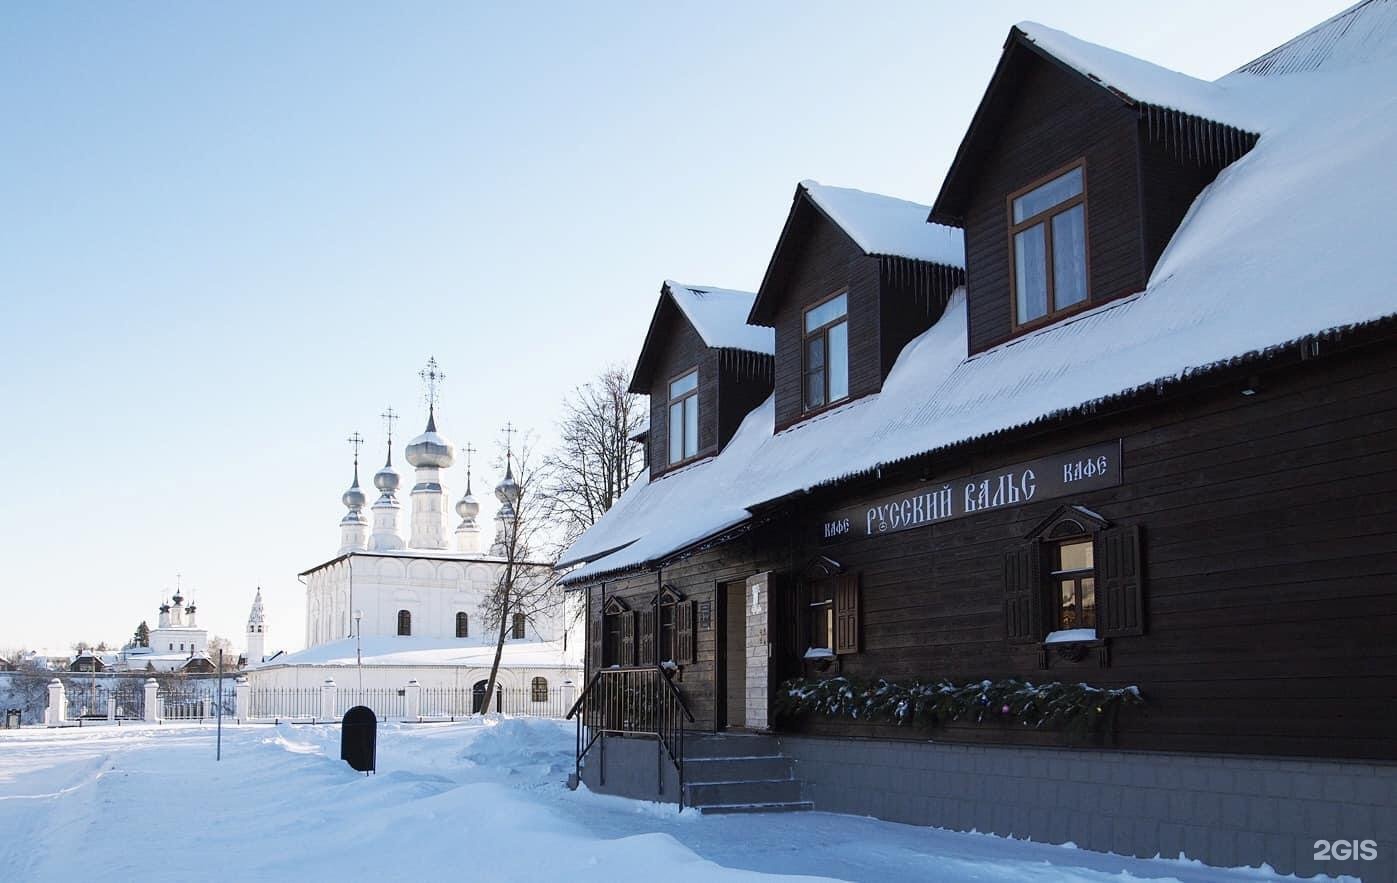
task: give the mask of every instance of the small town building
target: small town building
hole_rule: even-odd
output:
[[[1397,214],[1397,127],[1384,107],[1397,80],[1397,3],[1370,0],[1215,81],[1200,80],[1029,22],[1014,26],[961,146],[931,206],[803,181],[759,288],[711,329],[667,282],[636,369],[636,390],[650,396],[649,473],[563,555],[564,583],[586,600],[588,653],[579,777],[594,790],[729,810],[821,808],[1147,856],[1184,854],[1217,865],[1270,863],[1280,873],[1391,874],[1393,847],[1384,866],[1315,860],[1315,829],[1293,830],[1270,810],[1278,794],[1304,818],[1344,820],[1345,837],[1380,840],[1397,798],[1397,586],[1397,508],[1397,298],[1387,273]],[[768,358],[723,355],[748,326],[775,334]]]

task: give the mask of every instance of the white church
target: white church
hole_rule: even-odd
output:
[[[494,491],[498,504],[491,547],[484,549],[477,517],[481,507],[472,494],[469,463],[465,491],[454,507],[460,520],[452,531],[448,526],[447,472],[455,463],[455,448],[436,426],[435,384],[441,376],[433,359],[422,374],[429,386],[426,430],[408,444],[403,454],[415,473],[411,493],[410,532],[405,540],[400,528],[400,475],[393,465],[391,410],[384,415],[388,420],[387,459],[372,478],[379,495],[365,518],[366,495],[360,489],[356,433],[353,483],[340,499],[347,510],[340,522],[340,547],[336,555],[298,574],[306,589],[306,650],[266,658],[266,622],[259,594],[249,618],[247,641],[247,672],[251,687],[302,688],[322,685],[329,677],[342,687],[353,683],[367,689],[400,688],[413,679],[423,687],[470,690],[488,677],[498,631],[485,627],[483,606],[504,569],[505,544],[519,490],[510,465]],[[558,608],[540,615],[514,616],[509,624],[498,680],[505,689],[534,690],[581,686],[582,635],[560,602]],[[540,561],[525,571],[525,578],[548,579],[551,565]]]

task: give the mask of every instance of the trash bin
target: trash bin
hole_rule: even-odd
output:
[[[376,717],[373,711],[367,707],[361,705],[349,709],[342,718],[341,757],[355,770],[367,773],[376,771]]]
[[[4,717],[4,728],[9,729],[18,729],[21,725],[22,710],[17,708],[6,709]]]

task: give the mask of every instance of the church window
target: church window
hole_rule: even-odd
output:
[[[465,638],[469,636],[468,623],[468,615],[464,612],[458,612],[456,615],[456,623],[455,632],[457,638]]]
[[[531,700],[534,702],[546,702],[548,699],[548,683],[546,679],[542,677],[534,677],[531,683]]]
[[[169,650],[172,651],[174,650],[174,645],[175,644],[171,643],[169,645]]]
[[[515,639],[525,639],[526,620],[524,614],[520,613],[514,613],[512,621],[512,637]]]
[[[407,610],[399,610],[397,616],[397,634],[400,636],[411,636],[411,613]]]

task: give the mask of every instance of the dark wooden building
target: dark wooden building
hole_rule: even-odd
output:
[[[1367,262],[1382,262],[1382,237],[1352,232],[1349,211],[1397,229],[1397,213],[1336,182],[1346,173],[1394,185],[1380,145],[1397,140],[1360,109],[1393,66],[1347,34],[1397,31],[1387,4],[1363,3],[1217,83],[1196,80],[1035,25],[1016,26],[932,208],[853,191],[802,183],[746,321],[775,330],[769,399],[754,384],[726,414],[700,368],[697,446],[675,462],[665,428],[675,373],[713,360],[662,294],[635,383],[652,400],[650,479],[565,554],[566,584],[587,596],[589,647],[579,772],[590,787],[722,808],[812,806],[1147,855],[1185,853],[1215,864],[1270,864],[1281,872],[1388,874],[1397,844],[1397,350],[1397,296]],[[724,801],[699,772],[712,757],[766,755],[772,763]],[[1378,864],[1316,860],[1312,841],[1323,836],[1376,840]],[[1306,162],[1324,130],[1346,130],[1365,146],[1346,153],[1338,173]],[[693,733],[761,733],[743,746]]]

